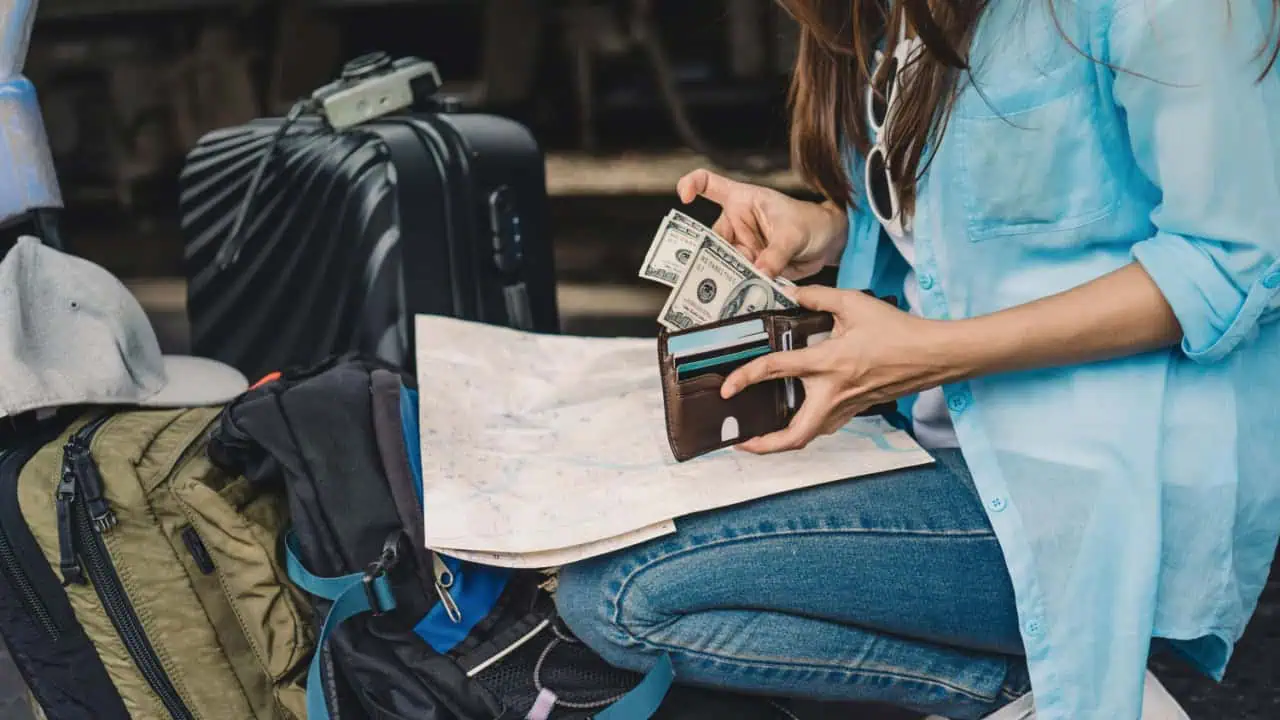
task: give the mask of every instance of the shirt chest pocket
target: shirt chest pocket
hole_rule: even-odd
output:
[[[966,88],[959,100],[952,120],[963,179],[958,188],[965,202],[969,238],[975,242],[995,237],[1037,234],[1037,241],[1050,242],[1049,234],[1060,233],[1069,242],[1069,232],[1104,218],[1116,209],[1120,195],[1116,172],[1107,166],[1107,139],[1087,69],[1073,61],[1050,75],[999,93],[995,88]]]

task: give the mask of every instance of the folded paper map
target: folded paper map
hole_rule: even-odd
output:
[[[814,441],[805,450],[760,456],[728,448],[684,463],[674,461],[666,436],[655,340],[541,335],[438,316],[416,317],[417,358],[427,546],[500,565],[549,566],[607,552],[670,532],[673,518],[804,487],[933,462],[908,435],[878,418],[857,418],[838,433]]]
[[[557,549],[524,553],[492,552],[451,548],[433,548],[440,553],[463,560],[484,564],[524,569],[552,568],[633,546],[675,532],[674,520],[667,520],[650,526],[601,540]]]

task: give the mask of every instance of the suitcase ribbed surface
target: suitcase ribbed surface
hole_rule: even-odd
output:
[[[360,133],[337,134],[320,130],[314,123],[298,122],[278,143],[243,227],[238,261],[225,270],[215,260],[231,230],[261,156],[269,149],[279,121],[267,120],[207,135],[188,157],[181,178],[180,212],[184,237],[192,352],[226,362],[253,378],[283,367],[307,364],[329,353],[357,349],[399,364],[407,358],[407,329],[402,322],[403,297],[394,180],[384,146],[371,135]]]

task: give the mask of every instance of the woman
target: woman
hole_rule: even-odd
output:
[[[780,695],[886,702],[952,718],[1120,719],[1184,716],[1144,668],[1152,645],[1170,646],[1207,674],[1219,679],[1265,584],[1280,527],[1280,336],[1273,321],[1280,313],[1280,82],[1274,71],[1278,0],[933,0],[787,0],[804,33],[793,86],[793,145],[801,171],[831,200],[811,205],[699,171],[679,182],[683,202],[702,194],[724,207],[717,229],[767,272],[798,278],[838,261],[840,289],[803,286],[799,303],[837,316],[836,335],[819,346],[767,356],[734,372],[725,382],[725,396],[768,378],[802,377],[808,398],[788,429],[742,444],[751,453],[798,450],[876,402],[899,398],[936,465],[794,493],[682,520],[676,537],[565,569],[558,600],[569,626],[614,664],[643,670],[666,652],[684,681]],[[907,299],[908,313],[867,297],[857,287]]]

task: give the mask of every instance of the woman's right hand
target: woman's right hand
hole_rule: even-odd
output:
[[[796,199],[774,190],[731,180],[700,168],[686,175],[678,182],[677,191],[682,202],[688,204],[700,195],[720,205],[723,211],[712,229],[741,252],[769,277],[781,276],[794,280],[810,276],[838,260],[847,241],[847,216],[832,203],[819,204]]]

